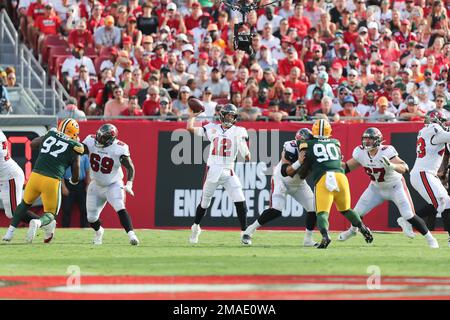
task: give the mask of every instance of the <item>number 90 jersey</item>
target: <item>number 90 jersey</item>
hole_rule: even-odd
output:
[[[123,156],[130,156],[129,148],[128,145],[117,139],[109,146],[102,148],[96,146],[95,141],[95,135],[90,135],[85,138],[83,142],[89,150],[90,172],[90,176],[99,186],[107,186],[118,181],[122,181],[124,175],[121,166],[120,158]]]
[[[388,184],[392,182],[399,181],[402,179],[402,175],[394,170],[386,171],[381,161],[383,156],[390,160],[398,155],[397,151],[393,146],[389,145],[382,145],[378,147],[378,153],[373,157],[370,156],[368,151],[361,146],[357,146],[354,150],[352,155],[353,159],[357,161],[365,170],[371,179],[371,183],[374,183],[381,187]]]
[[[229,169],[233,169],[238,152],[244,157],[250,153],[247,144],[248,134],[245,128],[237,126],[233,126],[228,129],[223,129],[220,124],[212,123],[208,123],[197,131],[197,135],[206,137],[211,143],[207,164],[208,166],[217,165]]]
[[[340,147],[340,142],[335,139],[321,139],[315,138],[300,144],[299,149],[302,150],[306,150],[306,163],[311,166],[311,172],[315,185],[325,173],[329,171],[345,173],[341,165],[342,157]]]

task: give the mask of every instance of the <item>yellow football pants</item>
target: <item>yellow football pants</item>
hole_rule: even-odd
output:
[[[61,181],[58,179],[45,176],[35,172],[32,172],[28,181],[25,188],[24,193],[23,199],[25,203],[29,205],[33,204],[36,199],[41,196],[42,201],[45,213],[50,213],[56,216],[60,208],[61,202]]]
[[[334,202],[336,206],[338,211],[342,212],[351,209],[351,201],[350,190],[348,180],[345,174],[339,172],[335,172],[336,179],[339,191],[334,191],[330,192],[326,187],[326,174],[321,177],[315,186],[314,193],[315,193],[315,197],[316,213],[323,212],[329,213]]]

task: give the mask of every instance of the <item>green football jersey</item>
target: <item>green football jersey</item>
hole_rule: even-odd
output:
[[[309,166],[315,184],[327,171],[341,172],[345,173],[341,166],[342,157],[340,147],[340,142],[335,139],[324,139],[314,138],[312,139],[301,143],[299,149],[302,150],[306,149],[306,161]]]
[[[35,172],[53,178],[62,179],[67,168],[71,165],[78,154],[83,154],[84,148],[82,144],[70,138],[66,135],[54,129],[52,129],[47,132],[42,141],[39,155],[35,163],[33,170]]]

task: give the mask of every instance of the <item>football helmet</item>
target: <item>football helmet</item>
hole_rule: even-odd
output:
[[[220,113],[220,120],[223,125],[228,128],[229,128],[234,125],[237,120],[238,115],[238,111],[236,106],[233,104],[226,104],[221,108]],[[234,118],[230,121],[226,116],[230,113],[233,117]]]
[[[298,144],[299,143],[303,141],[309,140],[313,138],[313,135],[310,129],[306,128],[301,128],[303,129],[299,129],[296,133],[295,138]]]
[[[312,133],[314,137],[325,138],[327,138],[331,136],[332,129],[330,124],[327,120],[323,119],[319,119],[314,122],[314,123],[312,127]]]
[[[364,149],[370,149],[379,147],[381,145],[383,138],[381,131],[377,128],[375,127],[371,127],[367,129],[366,129],[363,134],[361,140],[362,145]],[[371,144],[368,143],[370,140]]]
[[[65,119],[59,123],[58,128],[57,130],[62,133],[63,133],[68,136],[72,139],[74,140],[78,140],[79,131],[80,131],[78,122],[72,118],[67,118]]]
[[[110,124],[103,124],[97,131],[95,139],[95,143],[97,147],[104,148],[110,146],[114,142],[118,135],[118,131],[117,129],[114,125]]]
[[[424,119],[424,122],[425,124],[436,123],[438,124],[445,129],[446,129],[446,125],[447,119],[443,113],[441,111],[437,110],[430,110],[426,115]]]

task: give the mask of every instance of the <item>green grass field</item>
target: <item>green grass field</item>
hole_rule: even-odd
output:
[[[30,246],[24,242],[26,229],[18,229],[12,243],[0,245],[0,275],[65,275],[69,265],[78,265],[83,275],[260,275],[264,274],[287,275],[321,274],[326,275],[367,275],[367,267],[371,265],[380,266],[382,275],[425,276],[450,276],[448,265],[450,257],[450,249],[447,245],[447,236],[441,233],[436,235],[441,247],[440,249],[430,249],[423,238],[417,234],[415,239],[408,239],[400,233],[388,234],[374,233],[375,241],[368,246],[360,235],[344,243],[336,241],[337,233],[332,234],[333,241],[326,250],[302,247],[303,233],[280,231],[258,231],[255,235],[252,247],[245,247],[240,244],[238,231],[210,231],[206,229],[202,234],[198,245],[190,245],[187,240],[191,230],[136,230],[142,244],[136,248],[128,245],[128,238],[123,230],[106,230],[102,246],[93,246],[91,242],[93,234],[91,229],[58,229],[53,243],[46,245],[42,242],[43,233],[39,233],[34,243]],[[5,229],[0,229],[0,234],[4,234]],[[314,239],[319,240],[317,232]]]

